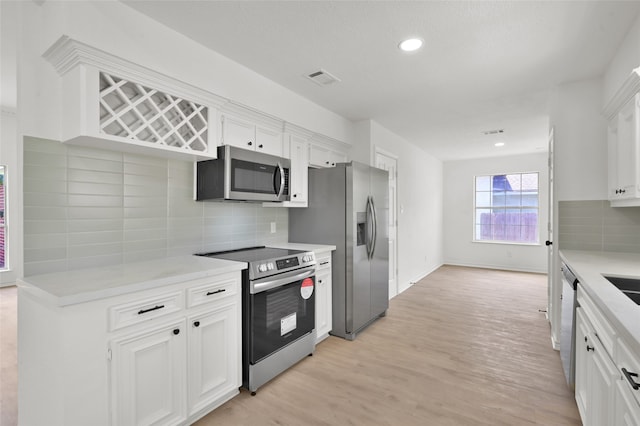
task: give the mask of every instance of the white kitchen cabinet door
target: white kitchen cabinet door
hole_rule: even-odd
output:
[[[317,167],[330,167],[331,163],[330,160],[330,150],[322,146],[314,144],[310,144],[309,149],[309,165]]]
[[[640,406],[631,393],[633,392],[625,381],[627,379],[623,378],[615,383],[615,417],[614,426],[636,426],[640,425]]]
[[[152,330],[124,337],[113,341],[111,346],[112,352],[112,394],[113,424],[118,426],[141,425],[174,425],[186,420],[186,401],[184,397],[186,390],[186,372],[184,366],[186,362],[186,341],[185,320],[180,320]]]
[[[338,163],[343,163],[347,161],[347,155],[341,152],[333,151],[331,151],[329,156],[329,160],[331,164],[331,166],[335,166]]]
[[[581,418],[584,419],[587,417],[589,401],[589,388],[590,355],[586,349],[588,339],[589,329],[584,317],[583,308],[577,308],[575,321],[576,333],[575,364],[575,397],[577,405]]]
[[[222,144],[231,145],[242,148],[277,156],[282,157],[283,153],[283,132],[278,130],[256,125],[254,122],[226,114],[222,116]]]
[[[639,189],[640,181],[638,174],[640,167],[640,94],[636,94],[619,111],[616,119],[609,123],[608,135],[609,175],[609,198],[612,202],[612,206],[637,205],[632,203],[636,200],[639,204],[640,193]]]
[[[280,157],[283,157],[283,133],[279,131],[258,126],[257,125],[255,130],[256,138],[256,151]]]
[[[189,372],[189,416],[193,415],[219,398],[241,386],[239,343],[239,337],[241,333],[239,321],[239,312],[237,304],[230,304],[214,311],[194,316],[188,320],[189,333],[188,352],[189,360],[188,364]]]
[[[250,150],[255,150],[256,143],[255,125],[247,121],[228,115],[224,115],[222,122],[222,142],[227,145],[231,145]]]
[[[316,327],[316,343],[318,343],[327,337],[332,328],[332,281],[331,252],[316,255],[318,264],[316,275],[315,315]]]
[[[308,192],[308,166],[309,162],[308,155],[308,142],[301,138],[295,136],[291,136],[290,141],[290,158],[291,162],[290,179],[290,205],[299,204],[306,208],[308,200],[307,194]]]
[[[617,368],[604,347],[601,343],[583,308],[577,308],[576,315],[576,359],[575,394],[578,407],[584,426],[597,426],[613,424],[614,418],[614,387],[619,374]]]

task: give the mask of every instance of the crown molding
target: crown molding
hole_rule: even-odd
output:
[[[121,78],[128,79],[177,96],[212,107],[220,107],[229,102],[229,100],[202,89],[169,76],[137,64],[71,38],[64,34],[50,47],[42,55],[44,59],[51,63],[60,76],[63,76],[71,70],[80,65],[90,66],[107,73]]]
[[[309,140],[313,137],[314,133],[304,128],[288,122],[285,122],[284,127],[284,131],[292,135],[305,139]]]
[[[311,141],[314,143],[327,146],[328,147],[336,149],[343,151],[347,151],[351,148],[351,144],[317,133],[313,133]]]
[[[278,129],[279,131],[283,131],[284,125],[284,121],[274,116],[265,113],[253,108],[232,100],[220,107],[220,112],[232,114],[274,129]]]
[[[634,95],[640,91],[640,68],[635,68],[630,74],[605,107],[604,106],[603,113],[608,120],[614,119],[620,110]]]

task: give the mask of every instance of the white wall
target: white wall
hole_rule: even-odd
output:
[[[473,242],[474,176],[526,172],[539,172],[540,195],[539,228],[539,239],[542,244],[546,239],[546,226],[548,215],[548,186],[547,153],[508,156],[459,161],[444,162],[444,236],[444,263],[451,264],[537,272],[547,272],[547,252],[544,245],[521,245]]]
[[[555,188],[554,195],[556,200],[601,200],[607,198],[607,156],[606,121],[602,114],[602,78],[597,78],[563,85],[558,88],[551,106],[550,125],[554,128],[555,140]]]
[[[24,43],[21,49],[21,109],[25,114],[23,129],[25,134],[49,139],[60,140],[59,117],[60,84],[55,69],[40,56],[63,34],[95,47],[193,85],[321,134],[349,143],[353,141],[353,127],[350,121],[294,93],[287,89],[172,30],[117,1],[89,2],[65,2],[49,1],[39,5],[34,1],[21,2],[24,12],[23,26]]]
[[[443,239],[442,222],[442,195],[443,191],[442,162],[373,121],[369,121],[370,145],[373,154],[376,147],[398,156],[398,243],[398,286],[399,292],[406,290],[409,286],[442,265],[442,243]]]

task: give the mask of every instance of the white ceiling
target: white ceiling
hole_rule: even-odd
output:
[[[640,2],[588,1],[223,1],[124,1],[132,7],[175,30],[317,103],[351,120],[371,119],[443,160],[546,151],[548,101],[553,88],[558,84],[601,76],[640,10]],[[337,84],[321,87],[303,77],[322,67],[342,80]],[[397,50],[398,43],[410,35],[425,39],[425,47],[417,53],[407,54]],[[497,136],[484,136],[482,131],[504,128],[504,134]],[[499,138],[507,143],[502,149],[492,146]]]

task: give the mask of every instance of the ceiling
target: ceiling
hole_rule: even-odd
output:
[[[123,1],[130,6],[173,29],[309,99],[353,121],[371,119],[410,142],[420,146],[442,161],[522,153],[546,151],[548,128],[547,112],[550,96],[558,84],[601,76],[640,10],[640,2],[588,1],[241,1]],[[320,87],[304,76],[322,68],[339,78],[342,82]],[[412,54],[402,53],[396,45],[408,36],[418,36],[425,40],[424,48]],[[486,136],[483,131],[504,129],[504,133]],[[496,141],[506,142],[502,148],[493,147]]]

